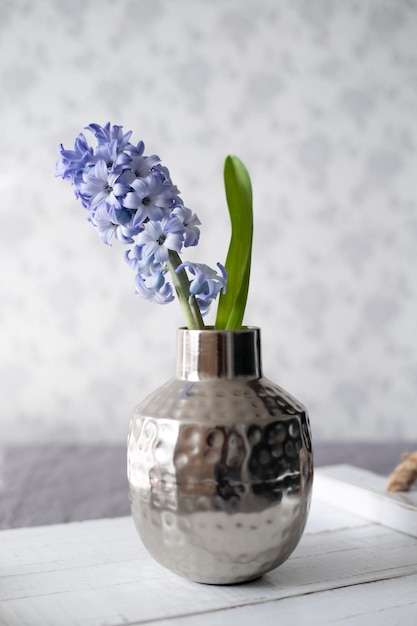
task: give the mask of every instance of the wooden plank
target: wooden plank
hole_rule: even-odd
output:
[[[308,535],[292,557],[291,561],[267,575],[269,581],[273,580],[282,585],[284,572],[286,584],[291,583],[294,587],[292,595],[298,593],[298,587],[321,589],[332,586],[335,580],[351,583],[358,575],[363,582],[384,578],[386,570],[394,570],[399,574],[408,574],[417,561],[417,545],[407,537],[388,531],[382,527],[367,527],[356,529],[343,529],[329,533],[319,541],[315,535]],[[181,579],[154,563],[152,559],[146,557],[141,559],[133,559],[107,563],[104,557],[102,562],[94,565],[82,565],[74,564],[70,567],[57,569],[53,566],[46,570],[11,576],[6,583],[0,586],[0,601],[39,596],[46,594],[80,592],[87,587],[93,587],[97,590],[110,587],[114,584],[121,585],[142,584],[149,589],[158,582],[163,582],[166,588],[171,585],[178,587],[177,582]],[[377,541],[384,545],[384,552],[374,553],[374,546]],[[320,580],[316,580],[315,568],[318,561],[321,567]],[[255,593],[254,600],[257,596],[256,586],[251,586],[249,594]],[[358,563],[365,554],[366,561]],[[299,571],[301,562],[303,571]],[[198,589],[204,589],[199,584]]]
[[[343,588],[357,589],[363,584],[387,579],[408,578],[416,584],[417,542],[411,537],[365,521],[314,499],[306,532],[298,548],[287,562],[266,576],[249,584],[226,587],[207,586],[189,582],[167,571],[151,559],[137,536],[131,518],[124,518],[38,528],[6,531],[0,532],[0,626],[117,626],[127,624],[175,623],[190,618],[193,625],[213,623],[204,615],[209,614],[210,619],[224,611],[256,609],[257,618],[274,613],[275,604],[299,607],[307,595],[316,595]],[[395,596],[400,606],[403,600]]]
[[[336,465],[317,469],[315,473],[314,490],[314,498],[324,503],[328,503],[352,514],[356,514],[368,520],[375,522],[417,538],[417,487],[406,493],[391,493],[386,491],[386,477],[380,476],[367,470],[347,465]]]
[[[408,576],[390,580],[384,580],[368,585],[346,587],[298,597],[296,601],[291,597],[242,607],[237,607],[219,611],[153,622],[155,626],[226,626],[252,626],[261,620],[264,625],[274,625],[323,626],[323,624],[335,624],[341,622],[345,626],[368,626],[372,624],[387,626],[413,624],[417,613],[416,576]],[[400,597],[401,603],[397,602]]]
[[[0,567],[8,567],[13,574],[24,573],[28,571],[36,572],[48,569],[51,562],[56,569],[68,567],[72,564],[80,566],[101,563],[105,551],[107,562],[143,558],[148,559],[148,554],[137,534],[131,517],[125,517],[28,528],[16,529],[0,531],[0,544],[1,556]],[[317,500],[313,500],[305,532],[312,533],[344,527],[354,527],[366,524],[363,518],[348,514],[333,507],[329,507]],[[113,540],[108,544],[109,533]]]

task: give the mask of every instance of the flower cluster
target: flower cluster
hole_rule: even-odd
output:
[[[172,183],[168,169],[162,165],[157,155],[145,156],[142,140],[136,146],[130,142],[131,132],[123,133],[123,126],[112,126],[108,123],[103,127],[93,123],[86,127],[95,137],[97,146],[91,147],[82,133],[77,137],[73,150],[67,150],[61,145],[59,150],[60,158],[56,167],[56,174],[72,182],[77,197],[88,212],[88,219],[104,242],[109,245],[114,239],[131,246],[125,254],[125,259],[136,274],[136,292],[147,300],[163,304],[174,300],[173,288],[167,275],[170,270],[172,281],[179,297],[188,300],[186,306],[194,307],[194,316],[207,313],[213,300],[226,289],[227,274],[223,266],[218,263],[219,273],[203,264],[187,262],[183,263],[178,255],[184,247],[197,245],[200,233],[199,228],[200,222],[196,214],[184,206],[177,187]],[[191,275],[189,280],[186,271]]]

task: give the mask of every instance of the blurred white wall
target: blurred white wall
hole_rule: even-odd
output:
[[[122,245],[104,246],[91,228],[68,183],[53,177],[59,142],[70,148],[76,135],[90,122],[121,124],[145,142],[148,154],[157,153],[168,166],[187,206],[197,212],[202,222],[201,244],[191,257],[210,264],[224,260],[230,235],[222,179],[223,158],[230,152],[239,155],[251,173],[255,198],[255,236],[252,281],[246,323],[262,327],[264,372],[309,406],[315,438],[415,438],[417,394],[417,5],[415,1],[249,0],[85,0],[34,2],[15,0],[0,4],[0,212],[0,441],[125,440],[131,407],[173,373],[176,327],[183,323],[177,302],[162,308],[134,297],[134,274],[124,263]]]

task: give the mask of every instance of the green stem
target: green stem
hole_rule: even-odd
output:
[[[205,327],[198,305],[194,297],[190,294],[189,287],[189,281],[185,270],[184,269],[177,273],[176,269],[180,266],[182,262],[177,252],[169,250],[168,266],[176,292],[186,320],[186,325],[188,329],[204,329]]]

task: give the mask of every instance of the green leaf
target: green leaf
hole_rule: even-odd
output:
[[[225,188],[232,228],[230,244],[225,265],[228,275],[227,292],[220,296],[215,328],[233,330],[241,328],[247,299],[249,285],[253,231],[252,191],[250,178],[245,165],[235,156],[230,155],[225,159],[224,174]]]
[[[177,252],[173,250],[169,250],[168,263],[168,267],[170,271],[172,283],[173,283],[186,321],[186,327],[189,329],[204,329],[205,327],[198,305],[194,297],[190,296],[189,285],[189,281],[185,270],[183,269],[178,273],[176,271],[181,264],[181,260]]]

